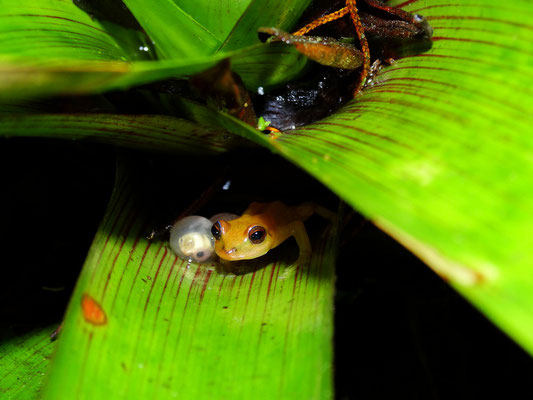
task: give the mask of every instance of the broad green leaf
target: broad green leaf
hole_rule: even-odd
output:
[[[138,31],[123,28],[114,24],[93,19],[86,13],[74,5],[73,1],[41,0],[37,2],[28,0],[0,0],[0,40],[2,44],[0,51],[0,55],[5,55],[30,58],[47,59],[102,60],[125,60],[146,59],[150,56],[144,51],[138,50],[147,46],[146,37]]]
[[[237,121],[195,106],[191,114],[251,139],[283,155],[312,174],[419,256],[529,351],[533,353],[533,280],[529,270],[533,264],[533,203],[533,174],[532,103],[533,27],[527,23],[533,16],[533,2],[523,1],[496,5],[490,1],[466,0],[457,5],[441,0],[421,0],[406,2],[406,9],[427,16],[435,31],[431,51],[401,59],[379,73],[374,84],[337,113],[324,120],[271,139]]]
[[[0,397],[6,400],[35,399],[39,393],[51,360],[52,354],[57,344],[50,339],[50,335],[57,327],[57,325],[39,329],[23,335],[14,337],[1,343],[0,350]]]
[[[507,4],[496,4],[488,0],[468,0],[452,4],[439,0],[405,1],[406,9],[426,15],[435,30],[433,48],[427,53],[402,59],[380,72],[373,87],[369,88],[334,116],[308,127],[287,133],[274,140],[223,114],[199,107],[193,113],[253,140],[278,152],[311,173],[415,252],[531,352],[533,348],[533,299],[530,294],[532,208],[530,203],[532,182],[531,135],[531,94],[533,41],[530,21],[533,15],[531,2],[523,0]],[[67,354],[75,343],[91,343],[106,356],[124,348],[138,347],[134,357],[127,359],[138,367],[119,372],[137,379],[131,391],[146,393],[137,371],[151,362],[150,353],[162,343],[151,327],[161,323],[149,308],[140,311],[143,320],[135,323],[134,335],[140,343],[131,340],[112,349],[106,338],[118,335],[117,331],[103,335],[93,326],[81,342],[79,302],[88,279],[85,271],[69,313],[71,327],[50,384],[50,398],[61,392],[59,377],[63,371],[68,375]],[[205,350],[186,330],[176,346],[176,354],[195,355]],[[152,266],[164,275],[170,272],[165,249],[139,241],[149,256],[160,250]],[[119,371],[105,369],[98,365],[81,385],[91,385],[91,377]],[[121,233],[110,243],[133,247],[134,239]],[[102,295],[103,282],[93,295],[107,310],[111,300]],[[201,293],[203,275],[201,271],[195,285],[190,282],[191,293]],[[148,297],[166,290],[164,285],[143,294]],[[102,243],[104,233],[112,230],[109,221],[106,232],[103,228],[95,244]],[[108,287],[115,290],[116,276],[111,274]],[[134,251],[131,260],[138,263],[142,255]],[[163,394],[176,387],[173,377]],[[89,366],[96,364],[93,353],[88,353]],[[199,313],[198,323],[212,320]],[[169,332],[180,332],[180,327],[169,325]],[[120,394],[131,393],[124,382]],[[105,276],[110,271],[103,268],[94,270]],[[204,293],[209,293],[209,281],[218,275],[211,274]],[[191,347],[181,353],[184,339]],[[87,265],[97,258],[93,249]],[[206,374],[198,365],[195,376]],[[72,370],[80,372],[79,358]],[[129,259],[127,255],[120,253],[117,260]],[[130,307],[122,304],[118,314]],[[190,284],[182,273],[184,286]],[[236,348],[247,342],[232,343]],[[235,390],[222,384],[222,390]],[[141,264],[142,274],[149,267]],[[134,297],[141,304],[146,298]],[[139,229],[134,220],[131,227]]]
[[[260,44],[228,54],[224,54],[192,59],[127,62],[62,60],[48,62],[38,59],[31,60],[6,57],[0,59],[0,99],[11,101],[30,97],[50,95],[77,95],[99,93],[109,90],[123,89],[175,77],[185,78],[189,75],[197,73],[211,67],[224,58],[229,57],[233,60],[233,69],[241,75],[247,87],[255,91],[259,86],[266,87],[274,86],[298,75],[306,64],[306,59],[293,49],[277,44]]]
[[[175,59],[144,62],[137,60],[150,59],[152,46],[143,34],[106,22],[98,22],[72,3],[44,0],[38,3],[26,1],[18,2],[4,0],[0,5],[0,20],[7,22],[0,25],[0,37],[6,41],[0,52],[0,99],[8,100],[47,95],[72,95],[98,93],[106,90],[121,89],[170,78],[183,77],[205,70],[224,58],[232,57],[234,68],[243,78],[246,85],[254,91],[260,86],[269,87],[286,81],[299,74],[305,64],[306,59],[287,47],[260,44],[225,54],[213,55],[214,49],[221,43],[209,45],[193,38],[199,34],[195,29],[205,30],[190,22],[179,23],[179,16],[189,20],[172,1],[159,2],[155,5],[132,1],[131,9],[151,24],[144,28],[157,30],[156,48],[167,58]],[[186,37],[179,29],[186,29],[193,37]]]
[[[257,35],[258,28],[266,26],[275,27],[282,30],[290,30],[298,20],[305,9],[311,4],[311,0],[294,0],[290,1],[282,0],[252,0],[248,7],[223,43],[221,49],[223,51],[230,51],[250,45],[258,42]]]
[[[254,0],[213,1],[211,0],[174,0],[174,3],[190,15],[192,16],[216,37],[222,40],[226,38],[247,9]]]
[[[110,87],[130,72],[130,65],[123,62],[80,61],[76,60],[54,60],[46,63],[39,59],[21,59],[10,57],[0,57],[0,100],[10,102],[31,97],[69,94],[73,95],[100,92],[106,87]]]
[[[69,306],[50,375],[44,391],[44,399],[69,398],[87,399],[102,398],[248,398],[261,399],[284,398],[332,398],[332,333],[333,269],[336,244],[335,231],[332,227],[311,237],[314,255],[310,266],[288,268],[290,256],[282,255],[264,268],[239,276],[218,274],[211,266],[192,264],[175,257],[165,241],[147,241],[145,235],[152,225],[151,217],[140,210],[138,195],[140,188],[132,186],[138,180],[125,177],[121,171],[107,213],[97,233]],[[96,307],[92,314],[84,313],[81,306],[88,301]]]
[[[166,58],[178,58],[186,56],[194,56],[209,55],[216,51],[233,51],[259,43],[257,36],[257,29],[262,26],[272,26],[282,29],[288,29],[293,26],[310,3],[310,0],[294,0],[290,1],[276,0],[245,0],[223,1],[162,0],[156,3],[137,0],[124,0],[125,3],[155,43],[155,47],[160,55]]]
[[[169,0],[160,0],[156,2],[148,2],[140,0],[123,0],[129,9],[154,42],[159,57],[169,59],[179,59],[185,57],[199,57],[212,54],[221,42],[215,35],[202,25],[192,16],[180,8],[179,4]]]
[[[0,117],[0,136],[9,137],[14,136],[37,137],[47,137],[74,140],[81,139],[110,144],[118,146],[170,152],[194,153],[203,155],[219,153],[239,145],[239,141],[228,135],[224,130],[204,127],[186,120],[167,116],[147,115],[78,114],[27,115],[19,114],[9,114]]]

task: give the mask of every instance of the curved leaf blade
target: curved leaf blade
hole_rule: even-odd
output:
[[[237,146],[246,144],[232,139],[224,130],[205,127],[186,120],[167,116],[147,115],[80,114],[63,114],[25,115],[10,114],[0,117],[0,136],[9,137],[16,136],[35,137],[46,137],[73,140],[89,140],[123,147],[138,148],[168,152],[206,155],[220,153]]]
[[[0,2],[0,40],[3,44],[0,50],[0,54],[20,57],[44,59],[105,60],[123,60],[144,59],[148,58],[148,54],[138,50],[146,45],[146,37],[139,32],[121,27],[113,24],[93,19],[70,1],[42,0],[38,2],[24,0],[20,1],[4,0]]]
[[[260,86],[266,87],[275,86],[298,75],[306,65],[306,59],[293,49],[277,44],[260,44],[228,54],[221,54],[200,58],[172,60],[125,62],[102,61],[54,60],[44,62],[40,59],[20,59],[9,57],[0,57],[0,93],[0,99],[12,101],[30,97],[60,95],[78,95],[99,93],[110,90],[128,88],[160,80],[178,77],[184,78],[212,67],[220,60],[229,57],[233,60],[232,68],[242,75],[243,80],[249,89],[256,90]]]
[[[128,4],[144,25],[156,40],[155,46],[164,58],[171,59],[148,62],[125,62],[151,58],[151,45],[142,33],[109,23],[96,20],[70,2],[44,0],[37,3],[6,0],[0,8],[0,19],[7,22],[0,27],[0,37],[4,38],[6,44],[0,51],[0,98],[10,100],[39,96],[88,94],[140,85],[169,78],[183,78],[211,67],[223,58],[232,57],[235,68],[243,77],[245,84],[254,91],[259,87],[270,87],[293,78],[300,72],[306,63],[305,59],[286,47],[260,44],[226,54],[212,55],[221,42],[171,1],[160,2],[156,5],[131,0]],[[220,7],[229,7],[236,12],[228,3],[221,2]],[[36,39],[43,45],[36,47]]]
[[[401,59],[379,72],[375,84],[338,112],[323,121],[283,134],[274,140],[226,116],[202,111],[199,118],[216,122],[225,128],[278,152],[312,174],[360,211],[416,253],[528,350],[533,353],[533,298],[530,293],[533,238],[533,206],[531,202],[533,182],[533,141],[530,135],[533,117],[527,106],[531,104],[533,27],[525,22],[533,13],[533,5],[525,0],[497,6],[489,1],[464,1],[459,5],[440,0],[407,1],[406,7],[427,17],[435,29],[432,49],[426,53]]]
[[[255,272],[235,277],[216,274],[212,269],[178,260],[168,248],[166,242],[145,240],[144,235],[151,222],[149,217],[140,213],[138,200],[129,179],[120,175],[105,218],[95,238],[67,312],[63,330],[44,395],[45,399],[61,397],[92,398],[103,396],[115,398],[168,398],[176,396],[186,398],[248,398],[269,399],[279,397],[302,398],[330,398],[332,394],[332,334],[333,268],[336,243],[334,230],[328,230],[314,241],[313,261],[309,267],[287,271],[287,259],[279,260]],[[89,299],[95,311],[85,315],[81,305]]]

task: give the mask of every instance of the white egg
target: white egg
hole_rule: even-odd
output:
[[[206,218],[201,216],[188,216],[176,222],[170,231],[170,247],[176,255],[187,260],[191,259],[196,262],[206,262],[212,260],[215,254],[214,249],[214,239],[211,233],[211,229],[213,222]]]

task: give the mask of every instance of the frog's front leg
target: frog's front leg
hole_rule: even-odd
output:
[[[294,221],[291,225],[291,231],[292,235],[295,238],[299,248],[299,256],[295,263],[298,265],[305,265],[309,263],[312,251],[310,241],[308,236],[303,221]]]
[[[304,225],[303,221],[294,221],[290,226],[292,236],[295,238],[299,248],[299,256],[297,260],[292,265],[288,266],[280,276],[279,279],[283,280],[289,277],[294,270],[299,266],[306,266],[310,263],[311,253],[311,244]]]

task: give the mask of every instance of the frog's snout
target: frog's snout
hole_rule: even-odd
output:
[[[226,250],[224,246],[222,250],[227,254],[230,255],[236,252],[238,250],[235,247],[229,250]]]
[[[219,257],[226,260],[231,261],[235,260],[236,254],[238,249],[234,247],[228,250],[223,246],[218,247],[214,249]]]

